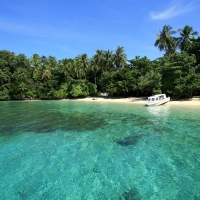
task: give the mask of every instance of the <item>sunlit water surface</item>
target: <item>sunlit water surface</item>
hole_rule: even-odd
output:
[[[0,199],[16,200],[21,199],[67,199],[71,200],[92,199],[104,200],[108,199],[163,200],[168,199],[195,200],[200,199],[200,108],[188,108],[167,106],[153,107],[146,107],[142,105],[92,102],[91,103],[67,101],[39,101],[37,102],[0,102],[1,113],[0,120]]]

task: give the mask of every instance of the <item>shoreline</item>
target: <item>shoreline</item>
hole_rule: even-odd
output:
[[[113,98],[95,97],[86,97],[88,98],[71,99],[62,99],[59,101],[73,101],[90,102],[98,102],[115,103],[124,103],[133,104],[145,105],[147,100],[142,99],[142,100],[139,98],[129,97],[131,98]],[[176,100],[173,100],[162,106],[191,106],[200,107],[200,100],[186,100],[184,101],[180,100],[174,101]]]
[[[84,98],[70,99],[50,100],[42,100],[38,99],[26,100],[18,100],[21,101],[27,102],[34,101],[68,101],[91,102],[95,102],[104,103],[102,102],[109,103],[122,103],[140,105],[145,105],[147,101],[146,99],[137,97],[119,98],[98,97],[97,97],[88,97]],[[200,107],[200,98],[192,98],[194,99],[186,100],[172,100],[167,103],[161,106],[173,106],[196,107]]]

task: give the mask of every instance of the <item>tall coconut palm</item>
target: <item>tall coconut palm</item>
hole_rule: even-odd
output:
[[[49,56],[48,59],[49,66],[53,72],[56,68],[57,66],[57,61],[55,57],[51,56]]]
[[[41,56],[43,57],[40,57],[41,62],[41,66],[45,66],[48,62],[48,58],[45,56]]]
[[[30,60],[31,66],[32,67],[39,67],[40,65],[40,56],[37,54],[33,54],[33,55]]]
[[[172,30],[172,27],[168,25],[169,26],[165,25],[164,26],[162,30],[159,34],[156,34],[157,38],[155,43],[154,46],[158,47],[159,50],[162,51],[164,50],[166,53],[165,55],[169,55],[175,53],[176,47],[176,39],[170,35],[177,33],[175,32],[177,31]]]
[[[52,76],[52,71],[50,67],[49,66],[46,66],[42,67],[42,79],[50,79]]]
[[[115,49],[114,59],[113,59],[116,69],[121,69],[125,64],[127,60],[126,54],[124,52],[124,48],[119,46],[118,46],[116,50]]]
[[[110,50],[104,52],[105,67],[105,70],[110,71],[113,69],[114,69],[114,65],[113,60],[114,60],[114,56],[112,52],[113,51],[108,51]]]
[[[90,66],[92,72],[94,76],[94,84],[97,85],[97,83],[96,76],[99,69],[99,68],[95,60],[94,55],[91,59]]]
[[[44,79],[50,79],[52,76],[52,69],[50,64],[46,56],[42,56],[41,59],[41,78]]]
[[[73,65],[73,77],[77,79],[82,79],[82,78],[84,74],[82,63],[80,56],[81,55],[77,56],[74,60]]]
[[[61,68],[61,72],[66,76],[68,74],[72,73],[73,61],[72,59],[66,59],[68,58],[61,60],[59,63],[59,67]]]
[[[81,65],[82,63],[82,68],[84,72],[85,80],[87,79],[87,74],[89,66],[89,57],[88,59],[87,54],[82,54],[80,57]]]
[[[195,38],[194,37],[194,36],[199,34],[198,33],[197,31],[193,31],[193,28],[187,25],[182,29],[179,29],[178,32],[179,32],[181,36],[182,37],[178,38],[178,43],[179,47],[181,50],[182,51],[186,51],[188,50],[190,46],[192,41],[190,40]]]
[[[98,68],[99,70],[100,68],[102,75],[104,72],[104,51],[102,50],[98,50],[100,49],[96,50],[94,57],[94,61]]]
[[[40,78],[40,66],[41,62],[40,57],[38,54],[33,54],[33,55],[30,61],[32,69],[34,70],[32,70],[33,76],[33,78],[36,80]]]

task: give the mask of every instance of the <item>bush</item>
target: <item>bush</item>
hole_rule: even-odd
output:
[[[59,90],[56,90],[54,93],[55,98],[58,99],[63,99],[68,98],[69,94],[69,86],[66,84],[62,84]]]
[[[92,84],[92,83],[85,80],[76,80],[72,82],[71,89],[69,93],[71,97],[75,98],[80,97],[85,97],[97,95],[97,90],[96,85]]]

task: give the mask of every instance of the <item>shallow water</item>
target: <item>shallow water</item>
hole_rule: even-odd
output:
[[[155,107],[146,107],[141,105],[92,102],[50,101],[39,101],[37,102],[0,102],[1,113],[0,118],[0,174],[1,180],[0,189],[1,199],[67,199],[71,200],[88,199],[150,199],[157,200],[172,199],[191,200],[200,198],[200,109],[165,106]]]

